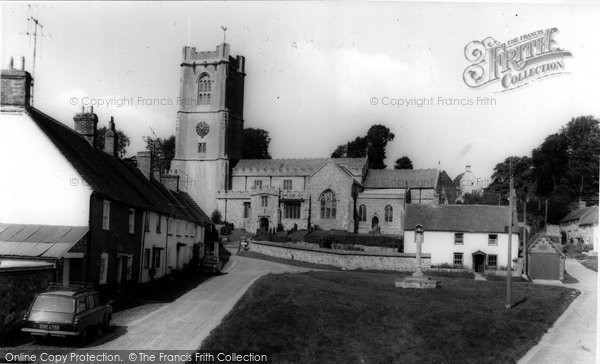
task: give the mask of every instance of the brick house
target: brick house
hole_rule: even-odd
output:
[[[151,171],[145,173],[116,155],[117,140],[114,121],[106,135],[104,151],[97,148],[97,116],[92,109],[75,114],[73,129],[29,105],[31,77],[27,71],[11,69],[2,71],[0,123],[0,153],[5,170],[10,172],[13,177],[0,180],[0,221],[6,229],[21,229],[14,235],[0,240],[0,256],[16,258],[45,259],[51,258],[57,262],[58,279],[92,282],[104,289],[120,288],[142,281],[141,270],[145,234],[144,223],[148,216],[154,214],[186,223],[193,227],[188,235],[193,238],[179,242],[186,252],[180,262],[172,266],[175,270],[191,259],[190,254],[193,244],[203,244],[203,230],[211,225],[199,206],[183,203],[180,191],[171,192],[152,178]],[[48,257],[53,242],[61,243],[60,255],[55,252]],[[36,244],[40,251],[30,250],[23,254],[24,248]],[[77,231],[76,235],[59,235],[64,230]],[[180,198],[173,199],[175,193]]]

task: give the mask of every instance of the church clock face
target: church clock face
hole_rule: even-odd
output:
[[[202,121],[197,124],[196,129],[197,134],[201,137],[205,137],[209,132],[210,129],[208,124],[206,122]]]

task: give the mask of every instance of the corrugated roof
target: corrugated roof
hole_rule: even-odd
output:
[[[81,175],[94,191],[110,199],[122,202],[132,206],[155,211],[167,215],[171,215],[202,223],[209,220],[196,219],[206,214],[198,207],[172,201],[170,194],[166,192],[160,183],[155,183],[144,176],[141,171],[130,163],[94,148],[82,137],[78,133],[47,115],[32,107],[29,112],[33,120]],[[191,208],[199,210],[192,214],[187,212]]]
[[[437,175],[438,173],[436,169],[391,169],[379,170],[369,169],[367,173],[366,178],[363,184],[364,188],[404,188],[407,186],[410,188],[436,188]]]
[[[90,229],[86,226],[64,226],[42,225],[8,224],[0,224],[0,256],[50,258],[59,259],[74,246],[77,242],[81,240]]]
[[[579,225],[584,225],[598,223],[598,206],[587,206],[589,207],[580,208],[572,211],[560,221],[562,223],[575,220],[579,220]]]
[[[365,167],[367,160],[366,158],[309,158],[303,159],[241,159],[235,166],[232,172],[234,176],[255,175],[274,175],[297,176],[310,176],[330,160],[349,171],[352,175],[360,175]]]
[[[413,230],[417,224],[422,224],[425,231],[441,231],[499,233],[504,233],[505,229],[508,225],[508,218],[509,208],[505,206],[475,205],[442,205],[436,206],[428,205],[406,204],[405,230]],[[518,233],[516,222],[514,222],[513,232]]]

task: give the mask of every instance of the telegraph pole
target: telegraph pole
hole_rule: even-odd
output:
[[[512,263],[512,256],[511,252],[512,248],[512,236],[513,214],[513,186],[512,167],[511,163],[511,172],[509,186],[509,204],[508,229],[507,266],[506,296],[506,301],[505,308],[510,310],[511,306],[511,283]]]
[[[547,222],[548,206],[548,199],[546,199],[545,202],[545,219],[544,232],[547,233]]]
[[[522,250],[524,267],[525,274],[527,274],[527,228],[526,211],[528,199],[527,195],[525,198],[523,213],[524,230],[523,231],[523,246]]]

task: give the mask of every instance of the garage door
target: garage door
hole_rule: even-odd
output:
[[[530,270],[532,278],[537,279],[559,280],[560,262],[560,256],[555,254],[541,254],[530,254]]]

